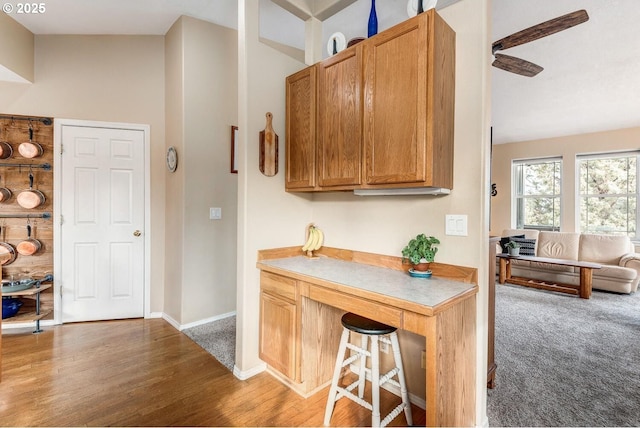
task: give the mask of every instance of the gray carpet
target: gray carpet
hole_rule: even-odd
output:
[[[640,426],[640,292],[624,295],[594,291],[590,300],[517,286],[496,285],[496,361],[498,365],[495,390],[488,390],[487,412],[490,426]]]
[[[215,357],[221,363],[231,371],[233,371],[235,360],[236,322],[236,316],[232,316],[220,320],[183,330],[184,333],[200,346]]]

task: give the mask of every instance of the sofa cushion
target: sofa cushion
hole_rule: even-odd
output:
[[[520,247],[519,254],[525,256],[536,256],[535,249],[536,243],[536,239],[530,239],[515,237],[510,237],[511,241],[516,242]]]
[[[500,239],[500,246],[502,250],[502,253],[508,253],[508,248],[506,245],[510,242],[512,238],[523,238],[526,236],[523,234],[521,235],[505,236]]]
[[[606,235],[582,234],[580,238],[580,251],[579,256],[581,261],[586,261],[617,266],[622,256],[629,253],[630,245],[630,240],[628,236],[618,235],[620,236]]]
[[[629,268],[622,267],[609,265],[602,265],[601,269],[593,269],[593,278],[608,278],[622,280],[626,281],[630,281],[634,280],[637,276],[637,271],[633,269]]]
[[[572,260],[578,260],[579,253],[580,235],[579,233],[562,232],[540,232],[538,236],[537,249],[537,256],[542,257],[554,258]]]

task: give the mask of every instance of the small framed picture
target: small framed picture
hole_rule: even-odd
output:
[[[231,126],[231,168],[230,173],[236,173],[238,172],[236,155],[237,151],[238,131],[238,126]]]

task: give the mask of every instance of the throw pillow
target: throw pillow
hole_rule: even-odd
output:
[[[507,254],[508,252],[508,247],[506,247],[506,245],[511,239],[512,238],[525,238],[525,237],[524,233],[523,235],[517,235],[505,237],[500,238],[500,245],[502,249],[502,253]]]
[[[535,251],[536,239],[528,239],[516,237],[510,239],[520,245],[520,250],[519,254],[525,256],[535,256]]]

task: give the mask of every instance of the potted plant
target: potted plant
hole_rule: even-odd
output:
[[[512,240],[506,244],[507,249],[508,247],[508,252],[509,256],[519,256],[520,245],[516,242]]]
[[[429,268],[429,263],[433,262],[438,249],[436,246],[441,243],[437,238],[423,234],[419,234],[415,238],[411,239],[407,245],[402,249],[403,263],[407,261],[414,265],[414,270],[421,271],[427,271]]]

